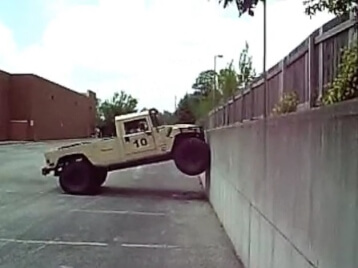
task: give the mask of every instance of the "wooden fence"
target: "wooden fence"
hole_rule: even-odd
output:
[[[328,22],[315,31],[282,60],[267,71],[267,97],[266,114],[269,116],[276,103],[278,103],[283,93],[291,91],[296,91],[299,97],[299,101],[298,110],[308,109],[312,107],[316,98],[324,93],[324,87],[327,83],[332,81],[336,75],[341,56],[341,49],[349,44],[355,34],[354,27],[356,22],[353,14],[345,16],[337,17]],[[247,89],[234,96],[222,106],[216,108],[210,112],[205,123],[207,129],[215,128],[240,122],[262,118],[264,113],[264,105],[263,98],[264,82],[262,75],[254,80]]]

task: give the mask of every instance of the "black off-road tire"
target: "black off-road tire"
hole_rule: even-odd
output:
[[[95,182],[99,187],[103,185],[105,183],[107,176],[108,172],[107,169],[103,168],[96,168],[95,173],[95,179],[94,177]]]
[[[99,187],[97,183],[95,182],[94,177],[95,171],[91,165],[85,161],[78,162],[71,162],[66,165],[60,175],[59,179],[59,183],[64,192],[69,194],[78,195],[94,194],[98,191]]]
[[[176,167],[182,172],[187,175],[191,176],[195,176],[200,174],[207,170],[210,164],[210,149],[208,144],[201,140],[197,138],[192,137],[190,138],[184,139],[174,148],[173,157]]]

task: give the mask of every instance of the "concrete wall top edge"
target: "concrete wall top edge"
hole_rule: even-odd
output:
[[[312,120],[310,121],[319,120],[328,120],[336,118],[344,117],[349,116],[358,116],[358,98],[334,104],[327,106],[315,108],[309,110],[291,113],[278,116],[267,117],[267,124],[269,125],[278,123],[284,121],[285,123],[301,121],[302,120]],[[238,122],[228,125],[218,127],[216,128],[206,130],[210,132],[210,131],[218,129],[236,127],[246,127],[252,125],[261,124],[265,123],[263,119],[257,119],[244,122]]]

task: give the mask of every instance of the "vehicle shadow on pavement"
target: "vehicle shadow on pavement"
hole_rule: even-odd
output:
[[[117,196],[129,197],[138,198],[138,197],[145,198],[156,198],[178,200],[185,200],[189,201],[193,200],[202,201],[207,201],[206,194],[202,191],[186,191],[174,189],[161,189],[139,188],[123,187],[103,186],[101,189],[99,194],[102,196],[116,197]]]

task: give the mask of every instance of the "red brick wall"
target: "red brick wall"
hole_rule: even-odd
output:
[[[16,75],[11,75],[10,82],[9,102],[10,116],[10,120],[31,120],[31,104],[30,100],[32,87],[32,82],[30,75],[20,75],[14,74]]]
[[[9,112],[9,107],[8,103],[9,99],[8,100],[9,94],[8,96],[9,90],[9,84],[10,74],[7,73],[0,70],[0,140],[7,140],[8,138],[8,132]]]
[[[33,140],[33,130],[30,125],[30,121],[32,118],[32,106],[31,98],[33,87],[33,80],[31,75],[20,75],[16,74],[11,76],[10,81],[9,104],[10,113],[9,132],[9,136],[11,140]]]
[[[31,119],[34,120],[33,135],[35,140],[61,139],[72,138],[83,138],[88,137],[94,133],[95,121],[95,99],[68,89],[62,86],[37,76],[32,75],[25,78],[29,83],[25,83],[31,87]]]
[[[83,138],[88,137],[94,133],[95,121],[95,101],[96,95],[92,93],[88,96],[71,90],[38,76],[30,74],[19,74],[11,75],[0,71],[0,140],[4,140],[8,139],[13,140],[21,139],[32,140],[44,140],[74,138]]]

